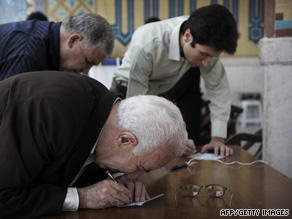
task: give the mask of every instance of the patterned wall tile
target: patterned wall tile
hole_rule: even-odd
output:
[[[56,21],[62,21],[70,16],[78,14],[91,13],[96,13],[95,8],[95,2],[92,0],[79,1],[75,0],[49,0],[48,3],[47,8],[47,12],[49,16],[50,20]]]
[[[1,0],[0,3],[0,23],[5,23],[18,21],[27,19],[26,18],[26,1],[24,0]]]
[[[122,58],[130,42],[133,33],[139,26],[143,25],[146,19],[153,16],[163,19],[167,19],[175,16],[188,15],[196,9],[211,4],[219,4],[223,5],[230,10],[238,24],[239,38],[237,51],[235,56],[258,56],[258,42],[263,37],[264,7],[264,0],[173,0],[0,0],[0,23],[12,22],[26,19],[28,12],[35,11],[41,11],[45,13],[49,20],[57,22],[62,21],[72,15],[87,13],[97,13],[106,18],[112,26],[115,38],[115,45],[113,57],[118,56]]]

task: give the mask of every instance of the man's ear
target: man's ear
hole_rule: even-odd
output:
[[[192,42],[193,41],[193,37],[190,31],[190,29],[187,29],[184,34],[183,37],[184,37],[184,41],[187,42]]]
[[[68,47],[71,48],[73,47],[74,43],[75,43],[82,40],[82,35],[80,34],[73,34],[71,35],[70,35],[68,43]]]
[[[123,132],[118,135],[118,145],[121,146],[136,146],[138,143],[138,141],[136,137],[133,133],[126,131],[127,132]]]

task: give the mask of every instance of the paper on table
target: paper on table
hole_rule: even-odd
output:
[[[197,154],[193,154],[186,157],[198,160],[217,160],[223,158],[225,157],[218,155],[216,157],[214,153],[206,153],[200,154],[202,153],[195,153]]]
[[[161,194],[159,195],[158,195],[147,200],[143,202],[133,202],[129,204],[122,206],[118,206],[120,207],[124,207],[137,206],[141,206],[146,203],[153,200],[158,198],[164,195],[165,194]]]

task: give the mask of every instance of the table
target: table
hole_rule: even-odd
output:
[[[134,218],[144,219],[157,218],[180,218],[184,219],[191,218],[219,218],[221,213],[228,213],[225,209],[236,210],[241,214],[246,213],[252,214],[252,210],[259,209],[259,215],[255,218],[265,218],[262,213],[276,213],[289,214],[289,216],[280,218],[292,218],[292,180],[266,164],[258,163],[252,166],[245,166],[237,164],[229,165],[222,164],[217,161],[199,161],[193,165],[173,171],[169,171],[170,167],[189,160],[189,158],[180,157],[173,160],[164,167],[143,175],[141,179],[144,183],[150,196],[155,196],[164,192],[164,196],[150,202],[146,203],[141,207],[115,208],[111,208],[100,210],[80,210],[76,212],[65,212],[58,217],[46,217],[46,219],[59,219],[64,218],[68,219],[97,218],[125,218],[129,219]],[[179,207],[176,206],[174,197],[176,189],[180,186],[186,184],[197,184],[202,186],[209,184],[219,184],[229,188],[233,194],[232,202],[229,208],[230,195],[227,191],[222,198],[208,198],[203,189],[196,198],[190,197],[186,197],[179,199]],[[235,153],[230,157],[222,159],[225,162],[238,161],[248,163],[257,159],[238,146],[231,146]],[[249,211],[243,211],[243,209],[249,209]]]

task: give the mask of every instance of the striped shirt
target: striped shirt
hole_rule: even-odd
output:
[[[61,22],[56,23],[36,20],[30,20],[28,21],[24,21],[4,24],[0,25],[0,81],[17,74],[25,72],[48,70],[59,70],[59,54],[60,30]]]

